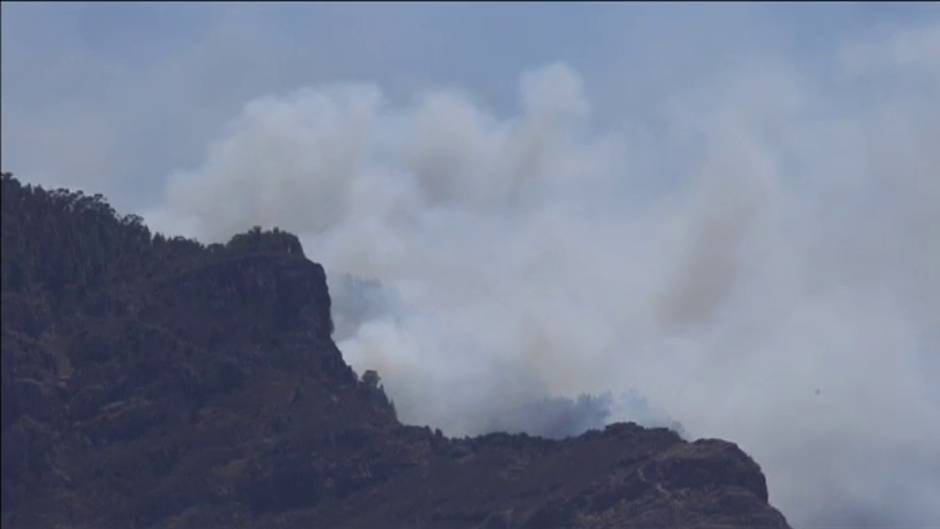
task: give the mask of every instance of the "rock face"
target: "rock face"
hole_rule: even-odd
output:
[[[224,245],[205,246],[190,240],[152,236],[137,217],[118,217],[102,198],[25,186],[5,174],[2,195],[2,528],[327,528],[733,528],[787,528],[784,518],[769,505],[766,483],[758,465],[733,444],[716,440],[684,441],[669,430],[617,424],[558,442],[524,435],[492,434],[476,438],[449,439],[428,428],[400,425],[373,372],[360,381],[331,340],[330,300],[322,267],[306,259],[294,235],[253,230]]]

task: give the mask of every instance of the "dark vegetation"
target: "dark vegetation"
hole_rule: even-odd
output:
[[[383,528],[406,527],[477,528],[787,527],[783,517],[767,504],[767,488],[759,467],[733,444],[716,440],[687,443],[671,431],[620,424],[555,442],[524,435],[493,434],[471,439],[449,439],[429,428],[400,425],[374,371],[360,378],[345,363],[331,338],[330,300],[322,267],[306,259],[295,235],[256,228],[222,245],[152,234],[137,216],[118,216],[101,196],[24,185],[6,173],[2,182],[2,526],[6,528],[164,527],[169,528]]]

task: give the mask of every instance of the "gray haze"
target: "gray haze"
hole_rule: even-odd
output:
[[[218,242],[255,224],[298,232],[309,257],[325,264],[335,305],[336,340],[356,371],[377,369],[404,422],[430,424],[456,436],[512,427],[557,437],[619,419],[663,426],[681,422],[685,436],[733,439],[759,462],[768,476],[771,498],[797,528],[929,528],[940,519],[940,226],[940,19],[934,10],[918,16],[881,7],[860,17],[848,8],[638,7],[630,18],[615,9],[531,8],[543,17],[529,29],[526,7],[508,8],[506,22],[494,22],[492,7],[476,11],[464,5],[452,9],[407,7],[386,24],[330,7],[323,21],[356,20],[364,40],[348,43],[325,29],[330,48],[311,43],[308,56],[269,37],[273,16],[233,13],[176,60],[152,61],[138,78],[121,61],[93,54],[89,71],[114,74],[114,107],[92,113],[98,93],[92,90],[55,106],[30,106],[30,64],[42,65],[42,79],[70,79],[72,64],[10,55],[11,27],[4,16],[4,155],[4,167],[30,180],[114,190],[118,206],[137,204],[155,228]],[[498,24],[495,40],[473,47],[461,23],[478,28]],[[222,59],[229,38],[252,59],[244,72]],[[161,45],[184,50],[188,34]],[[141,182],[120,180],[144,164]],[[22,104],[8,107],[7,85]],[[121,135],[140,124],[148,134]]]

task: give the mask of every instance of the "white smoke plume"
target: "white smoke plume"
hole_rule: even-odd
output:
[[[940,235],[940,27],[929,27],[843,48],[827,59],[825,72],[798,71],[781,64],[754,64],[725,71],[695,87],[680,87],[650,104],[652,118],[607,131],[592,127],[592,108],[579,74],[561,63],[532,70],[519,78],[519,109],[514,115],[499,115],[455,88],[430,90],[407,102],[385,100],[378,86],[349,83],[254,99],[211,146],[202,165],[170,176],[165,207],[146,216],[160,229],[221,241],[256,224],[300,233],[308,256],[326,266],[337,311],[337,339],[345,357],[357,370],[377,369],[404,422],[430,424],[458,436],[500,427],[535,401],[609,391],[644,396],[598,407],[569,400],[560,413],[581,409],[602,420],[681,421],[689,435],[730,438],[755,457],[768,475],[772,499],[798,527],[924,527],[940,519],[940,411]],[[544,421],[528,427],[554,432]]]

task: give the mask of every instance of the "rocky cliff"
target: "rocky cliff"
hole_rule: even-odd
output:
[[[24,185],[4,174],[2,188],[2,526],[6,528],[397,528],[787,528],[786,520],[768,504],[767,486],[758,465],[732,443],[716,440],[684,441],[671,431],[621,423],[557,442],[524,435],[492,434],[476,438],[450,439],[428,428],[402,425],[373,373],[358,378],[331,339],[330,299],[323,267],[306,259],[297,238],[285,232],[252,230],[220,246],[151,234],[138,216],[119,217],[101,196]]]

